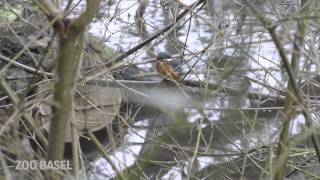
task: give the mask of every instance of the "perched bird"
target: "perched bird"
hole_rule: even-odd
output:
[[[180,73],[176,70],[178,64],[173,61],[171,56],[169,54],[163,53],[159,53],[157,57],[157,59],[156,68],[158,72],[159,73],[163,75],[167,78],[171,80],[180,81],[181,79]]]

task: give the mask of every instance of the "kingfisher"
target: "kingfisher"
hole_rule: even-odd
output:
[[[180,72],[177,71],[178,63],[173,61],[172,57],[168,54],[166,53],[160,52],[157,57],[157,61],[156,66],[157,71],[168,79],[176,81],[180,81],[181,79],[181,77]]]

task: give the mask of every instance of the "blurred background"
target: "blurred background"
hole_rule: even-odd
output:
[[[305,22],[304,44],[298,47],[301,55],[299,59],[295,79],[305,104],[294,104],[289,131],[289,159],[287,162],[286,179],[320,179],[319,163],[316,159],[313,146],[308,137],[319,128],[318,100],[319,86],[319,1],[307,1],[308,11],[306,15],[301,16],[301,2],[293,0],[269,1],[249,1],[257,12],[271,22],[267,25],[263,24],[245,1],[221,0],[198,1],[180,0],[173,1],[157,0],[103,0],[94,19],[89,26],[82,69],[76,95],[76,118],[73,122],[77,128],[79,136],[80,179],[107,179],[118,178],[113,166],[117,167],[129,179],[271,179],[277,167],[276,152],[283,123],[286,118],[284,111],[289,78],[274,38],[270,36],[269,27],[273,27],[286,55],[290,61],[297,45],[295,38],[298,33],[298,20]],[[39,129],[48,134],[52,108],[52,82],[54,78],[57,49],[57,37],[48,20],[41,10],[29,0],[0,1],[0,74],[20,99],[19,109],[5,91],[0,91],[1,118],[0,123],[0,159],[1,165],[0,174],[12,174],[12,177],[43,179],[41,172],[27,170],[23,172],[14,170],[14,161],[18,159],[40,159],[46,156],[45,150],[24,123],[26,114],[30,116]],[[172,81],[157,72],[156,68],[157,56],[162,53],[171,56],[177,70],[181,76],[181,81]],[[86,5],[85,1],[69,1],[58,2],[67,17],[71,18],[82,12]],[[107,151],[113,163],[104,158],[84,131],[88,128],[94,132]],[[67,127],[65,158],[71,158],[71,129]],[[306,127],[305,117],[301,113],[304,108],[309,110],[315,127],[311,128]]]

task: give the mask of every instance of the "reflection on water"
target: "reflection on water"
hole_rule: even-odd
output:
[[[188,123],[199,123],[204,117],[203,132],[209,136],[203,138],[214,144],[207,144],[208,152],[222,154],[228,152],[253,148],[260,144],[269,144],[276,141],[282,116],[277,108],[267,110],[271,106],[282,106],[284,102],[277,104],[269,100],[262,101],[247,98],[251,91],[268,94],[278,94],[275,90],[285,89],[286,79],[278,65],[280,61],[276,48],[269,35],[255,18],[248,15],[247,7],[236,1],[215,1],[211,0],[205,5],[194,9],[173,27],[171,33],[166,33],[124,60],[131,62],[140,62],[135,71],[130,71],[130,76],[134,76],[133,72],[140,74],[154,72],[154,64],[147,61],[152,59],[160,52],[167,52],[171,54],[180,62],[182,71],[188,74],[185,79],[197,81],[204,81],[220,85],[221,89],[202,92],[206,99],[203,104],[192,103],[195,107],[185,111],[188,115]],[[157,32],[170,23],[176,21],[176,16],[195,1],[112,1],[112,4],[105,4],[99,20],[92,24],[90,31],[101,37],[105,43],[120,52],[126,52]],[[132,166],[134,157],[137,152],[124,151],[120,152],[115,152],[114,161],[119,161],[119,166],[124,167],[120,162]],[[155,99],[151,100],[151,104],[164,103],[170,99],[175,102],[176,94],[169,92],[164,93],[152,94]],[[259,1],[256,6],[272,19],[277,19],[282,14],[271,14],[273,6]],[[229,158],[213,158],[209,156],[203,156],[198,165],[204,167],[211,164],[222,163]],[[282,2],[282,4],[278,2],[282,9],[288,12],[297,10],[295,4]],[[221,93],[225,87],[237,89],[239,93],[231,95]],[[171,169],[165,177],[172,176],[176,178],[183,178]],[[141,130],[133,128],[128,136],[136,136]],[[150,125],[150,119],[140,124],[144,126]],[[281,27],[278,33],[286,33],[286,29]],[[143,80],[151,80],[154,78],[146,76]],[[248,176],[255,177],[252,169]],[[284,44],[286,48],[291,49],[290,45]],[[133,146],[127,146],[124,148],[129,150]],[[186,100],[185,107],[190,104]],[[254,108],[262,108],[262,110],[254,110]],[[267,86],[261,86],[263,82]],[[160,127],[159,132],[164,131]],[[296,131],[295,125],[292,130]],[[125,160],[129,158],[130,162]]]
[[[166,179],[197,179],[261,179],[273,173],[272,165],[278,163],[275,159],[278,138],[287,115],[283,113],[287,100],[285,96],[288,82],[288,74],[282,61],[286,56],[289,60],[301,50],[301,57],[293,60],[301,59],[298,74],[295,78],[303,96],[314,122],[318,122],[319,76],[319,19],[318,14],[320,1],[309,1],[312,5],[309,16],[300,16],[301,10],[298,1],[283,0],[279,1],[252,1],[257,13],[269,19],[270,23],[264,25],[252,14],[256,13],[244,1],[230,0],[193,1],[175,0],[108,0],[103,1],[94,21],[90,26],[89,31],[99,37],[97,39],[90,36],[85,50],[84,63],[81,76],[85,78],[100,70],[101,64],[108,65],[102,76],[97,76],[77,88],[76,103],[76,112],[81,114],[83,125],[80,129],[86,130],[89,121],[101,139],[107,139],[104,145],[116,166],[132,179]],[[19,26],[13,27],[14,31],[0,23],[1,67],[8,66],[8,61],[16,66],[2,71],[14,90],[19,90],[39,81],[27,81],[25,72],[17,67],[27,69],[29,65],[35,71],[37,62],[30,61],[44,59],[43,67],[45,71],[52,72],[54,51],[50,52],[48,56],[37,57],[52,48],[45,47],[47,41],[41,42],[32,35],[48,36],[52,33],[45,29],[42,33],[36,32],[48,23],[45,17],[31,19],[28,25],[33,27],[24,29]],[[320,173],[310,164],[311,169],[304,169],[311,161],[301,164],[298,158],[305,159],[314,152],[305,141],[310,130],[306,130],[304,118],[301,113],[302,109],[298,103],[291,114],[293,121],[289,129],[292,139],[293,153],[290,160],[290,167],[316,174]],[[84,176],[88,176],[92,179],[106,179],[105,177],[116,175],[110,163],[103,158],[96,159],[96,152],[89,154],[83,151],[88,156],[80,156],[93,164],[91,171],[83,171]],[[52,88],[40,86],[36,91],[41,95],[35,98],[39,107],[26,112],[30,113],[34,119],[51,119],[53,105],[46,102],[52,97],[42,92]],[[295,34],[298,22],[303,20],[308,22],[304,47],[294,40],[300,38]],[[72,1],[76,7],[67,17],[74,17],[84,9],[86,1]],[[29,50],[16,59],[18,63],[11,62],[24,46],[17,37],[28,42]],[[88,150],[95,147],[90,145],[92,141],[84,134],[81,145]],[[7,125],[1,129],[2,138],[7,126],[16,119],[8,116],[0,123]],[[1,91],[1,105],[10,106],[9,98]],[[277,41],[273,41],[267,29],[274,26]],[[279,42],[283,47],[283,54],[281,59],[275,42]],[[182,77],[172,82],[172,74]],[[112,48],[115,52],[102,46],[104,44]],[[114,89],[114,93],[107,93],[110,87]],[[30,9],[25,9],[26,14],[34,12]],[[151,39],[150,43],[142,44]]]

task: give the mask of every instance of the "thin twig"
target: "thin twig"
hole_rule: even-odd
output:
[[[111,165],[112,169],[117,173],[118,177],[122,180],[126,180],[126,179],[122,172],[118,170],[118,168],[117,167],[109,156],[107,152],[104,147],[95,136],[90,130],[87,130],[88,135],[93,142],[95,144],[99,151],[110,165]]]
[[[204,0],[199,0],[191,5],[187,8],[181,13],[177,16],[176,22],[173,22],[169,24],[150,37],[139,44],[132,48],[126,52],[114,58],[107,61],[107,62],[100,66],[100,68],[102,68],[111,64],[111,63],[118,62],[122,60],[130,55],[143,47],[158,37],[164,34],[172,28],[176,26],[178,21],[180,21],[190,10],[191,9],[195,8],[195,7],[204,2]]]
[[[6,81],[1,75],[0,77],[0,85],[1,87],[8,96],[9,98],[13,103],[17,111],[21,111],[19,110],[21,109],[23,104],[19,103],[22,101],[19,98],[10,87],[8,83]],[[47,139],[46,138],[39,128],[38,128],[34,125],[34,121],[32,117],[27,113],[23,113],[22,116],[26,121],[27,125],[34,131],[37,137],[43,146],[47,147],[48,143]]]
[[[296,35],[296,39],[293,43],[294,48],[292,57],[291,66],[290,64],[284,48],[276,32],[275,26],[272,26],[271,21],[258,12],[252,4],[252,3],[247,0],[244,0],[254,14],[260,21],[269,32],[276,46],[284,66],[284,67],[288,74],[289,78],[287,93],[286,98],[286,104],[284,112],[286,120],[284,122],[282,131],[280,137],[280,145],[278,151],[278,163],[282,164],[278,169],[276,173],[276,179],[282,179],[284,175],[284,167],[287,160],[287,155],[288,133],[289,123],[291,120],[292,111],[292,107],[295,102],[298,102],[301,107],[308,128],[311,129],[313,125],[310,111],[304,106],[303,98],[301,94],[296,81],[297,69],[299,65],[300,53],[300,48],[303,47],[304,43],[303,39],[304,37],[305,26],[303,20],[298,22],[298,34]],[[311,139],[317,155],[319,163],[320,161],[320,147],[318,139],[314,133],[311,134]],[[301,9],[301,13],[305,13],[309,2],[303,0],[303,9]],[[295,44],[297,40],[299,44]]]

